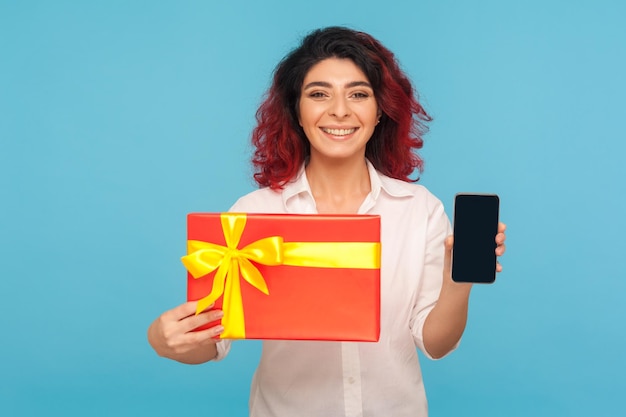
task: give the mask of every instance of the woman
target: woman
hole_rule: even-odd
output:
[[[451,228],[441,202],[420,185],[414,184],[408,177],[415,169],[422,170],[422,160],[412,151],[421,148],[425,124],[430,118],[417,101],[411,83],[399,68],[392,53],[369,35],[348,29],[333,27],[312,32],[277,66],[271,88],[257,113],[257,126],[253,132],[255,179],[262,188],[241,198],[231,209],[238,212],[377,214],[381,216],[382,263],[381,276],[381,335],[378,343],[279,341],[264,341],[262,356],[251,386],[250,411],[252,416],[427,416],[427,405],[416,348],[431,358],[441,358],[455,348],[465,328],[471,284],[454,283],[450,276]],[[211,309],[195,317],[196,302],[189,302],[166,312],[151,325],[148,332],[149,341],[158,354],[185,363],[201,363],[226,357],[231,341],[214,339],[224,330],[220,325],[198,332],[191,332],[194,328],[222,317],[222,311]],[[504,254],[504,224],[499,224],[496,255]]]

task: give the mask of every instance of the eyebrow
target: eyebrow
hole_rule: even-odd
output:
[[[305,85],[302,90],[305,90],[314,87],[332,88],[332,85],[330,83],[322,81],[315,81]],[[367,87],[371,89],[372,87],[369,82],[363,81],[353,81],[348,83],[343,87],[347,88],[362,87]]]

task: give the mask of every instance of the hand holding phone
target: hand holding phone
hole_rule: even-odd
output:
[[[498,232],[499,212],[499,197],[495,194],[474,194],[460,193],[455,196],[454,213],[454,242],[452,254],[452,279],[456,282],[481,283],[494,283],[496,274],[496,246],[495,237]]]

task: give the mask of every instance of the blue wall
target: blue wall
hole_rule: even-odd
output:
[[[505,269],[495,285],[474,288],[471,302],[470,321],[460,350],[440,362],[422,361],[432,416],[611,416],[623,414],[626,290],[623,260],[626,203],[621,165],[626,148],[626,5],[619,1],[396,1],[240,2],[0,1],[0,414],[14,416],[95,416],[246,415],[249,380],[259,355],[259,342],[238,342],[226,362],[188,367],[156,357],[145,340],[146,327],[161,312],[184,301],[186,280],[179,258],[185,250],[185,213],[192,211],[225,211],[236,197],[255,188],[250,178],[248,139],[258,105],[277,61],[313,27],[341,24],[370,32],[394,51],[435,119],[425,145],[426,170],[421,179],[450,208],[457,191],[498,192],[502,199],[501,216],[509,227]]]

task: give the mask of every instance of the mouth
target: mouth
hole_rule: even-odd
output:
[[[347,136],[352,134],[358,129],[356,128],[342,129],[326,128],[322,127],[321,130],[325,133],[335,136]]]

